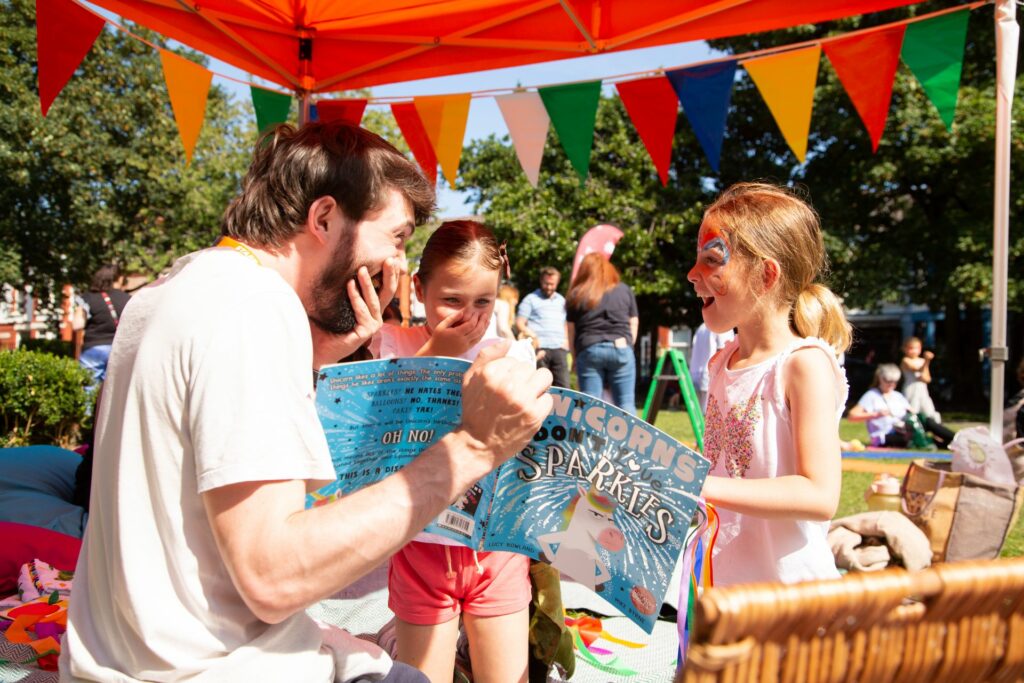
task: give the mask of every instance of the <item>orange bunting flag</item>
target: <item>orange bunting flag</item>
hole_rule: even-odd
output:
[[[663,185],[667,186],[668,174],[678,111],[678,100],[674,89],[668,79],[662,76],[616,83],[619,96],[654,164]]]
[[[71,0],[37,0],[36,5],[38,80],[38,88],[42,115],[46,116],[50,107],[92,46],[105,24],[104,20]]]
[[[539,179],[539,172],[551,120],[538,93],[531,91],[524,91],[501,96],[495,98],[507,126],[521,166],[531,186],[536,187]]]
[[[743,61],[742,65],[750,75],[791,149],[801,164],[805,161],[814,95],[821,50],[819,46],[806,48]]]
[[[867,129],[871,140],[873,151],[877,151],[885,126],[890,106],[894,78],[900,56],[905,29],[904,24],[890,29],[881,30],[826,42],[823,49]]]
[[[448,183],[453,187],[461,157],[471,95],[467,94],[443,95],[414,97],[414,104]]]
[[[438,162],[428,134],[413,102],[405,102],[391,104],[392,112],[401,132],[413,155],[426,177],[432,184],[436,184],[437,178],[437,166]]]
[[[187,163],[189,164],[204,120],[208,94],[212,79],[212,72],[198,64],[167,50],[160,49],[160,54],[168,92],[173,110],[185,151]]]

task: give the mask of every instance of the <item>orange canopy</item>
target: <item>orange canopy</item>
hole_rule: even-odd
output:
[[[326,92],[696,40],[711,39],[819,22],[910,4],[912,0],[200,0],[91,0],[93,3],[248,72],[300,92]]]

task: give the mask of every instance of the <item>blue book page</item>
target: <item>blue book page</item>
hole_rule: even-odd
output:
[[[529,445],[499,469],[484,541],[484,549],[516,552],[547,561],[568,576],[598,593],[650,634],[668,588],[668,582],[681,552],[710,463],[700,454],[643,421],[596,398],[565,389],[553,388],[554,410]]]
[[[461,389],[463,376],[470,363],[459,359],[431,357],[367,361],[326,366],[317,377],[316,406],[327,440],[338,479],[308,496],[307,507],[319,505],[374,483],[398,471],[423,451],[457,426],[461,419]],[[493,482],[491,474],[438,517],[426,530],[476,547],[480,540],[480,516],[486,513]]]

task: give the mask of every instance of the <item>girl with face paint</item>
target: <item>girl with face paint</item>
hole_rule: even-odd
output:
[[[709,362],[710,381],[706,417],[705,452],[713,467],[702,494],[719,508],[721,526],[715,549],[715,585],[765,581],[791,582],[838,576],[826,538],[828,523],[838,505],[841,475],[838,426],[849,388],[836,358],[850,345],[850,330],[837,297],[818,281],[827,265],[819,219],[810,206],[788,190],[768,184],[742,183],[727,189],[706,211],[698,233],[696,263],[687,276],[698,294],[706,326],[718,334],[734,328],[738,335]]]

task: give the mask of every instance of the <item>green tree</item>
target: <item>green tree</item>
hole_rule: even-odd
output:
[[[39,293],[66,282],[85,283],[99,264],[112,260],[128,270],[155,276],[176,257],[192,249],[209,245],[218,233],[219,215],[236,190],[254,140],[252,117],[240,118],[240,107],[216,84],[210,90],[205,122],[191,164],[187,165],[166,90],[158,51],[114,29],[104,30],[44,119],[40,112],[37,92],[35,6],[28,0],[0,0],[0,34],[7,47],[0,56],[0,203],[0,258],[16,265],[1,269],[6,280],[17,270],[16,284],[33,284]],[[158,35],[137,27],[132,30],[155,44],[165,44]],[[196,52],[177,50],[190,59],[204,62]]]

